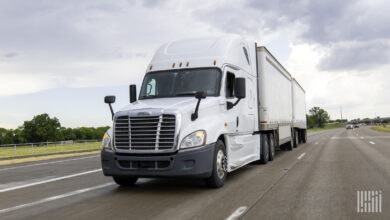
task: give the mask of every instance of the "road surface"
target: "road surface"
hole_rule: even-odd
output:
[[[275,160],[265,165],[249,165],[229,174],[225,187],[218,189],[208,189],[202,180],[186,179],[140,179],[134,188],[122,188],[114,184],[111,178],[103,176],[100,167],[100,159],[98,155],[77,157],[6,166],[0,166],[0,219],[228,219],[312,219],[390,219],[390,134],[376,131],[366,127],[352,130],[339,129],[310,133],[306,144],[302,144],[292,151],[278,151]],[[375,191],[381,193],[381,212],[374,213],[358,212],[357,191]]]

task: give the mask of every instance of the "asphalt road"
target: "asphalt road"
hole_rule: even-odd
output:
[[[6,166],[0,166],[0,219],[224,219],[235,216],[242,219],[390,219],[390,134],[374,131],[368,128],[361,128],[352,130],[339,129],[319,132],[309,134],[308,142],[291,151],[278,151],[275,160],[265,165],[249,165],[229,174],[227,182],[222,189],[208,189],[202,180],[186,179],[140,179],[134,188],[121,188],[114,184],[111,178],[104,177],[100,169],[100,156],[86,156]],[[381,213],[357,213],[357,191],[381,191]]]

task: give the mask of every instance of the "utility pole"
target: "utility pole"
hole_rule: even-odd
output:
[[[341,120],[343,120],[342,111],[342,106],[340,106],[340,107]]]

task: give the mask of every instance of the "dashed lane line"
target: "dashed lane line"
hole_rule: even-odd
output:
[[[241,206],[243,207],[240,207],[231,214],[226,220],[235,220],[239,218],[247,209],[247,207],[245,206]]]
[[[300,160],[307,154],[305,153],[303,153],[296,159]]]
[[[100,169],[97,169],[84,172],[74,174],[65,176],[58,177],[42,181],[35,182],[27,184],[11,187],[9,188],[1,189],[0,192],[1,193],[10,191],[20,189],[37,185],[41,184],[48,183],[60,180],[71,178],[84,175],[93,173],[100,172],[102,171],[101,167]]]
[[[92,187],[82,189],[74,191],[59,195],[45,198],[40,200],[35,201],[30,203],[26,203],[21,205],[14,206],[9,208],[2,209],[0,210],[0,214],[2,214],[13,211],[41,204],[68,197],[95,190],[103,188],[109,186],[113,185],[115,183],[108,183],[104,184]]]

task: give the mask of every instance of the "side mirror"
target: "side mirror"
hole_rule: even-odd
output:
[[[228,110],[231,109],[238,104],[240,100],[246,97],[246,89],[245,78],[237,78],[235,79],[234,88],[234,92],[235,96],[238,100],[234,103],[230,102],[227,102],[227,108]]]
[[[205,91],[199,91],[195,93],[195,98],[198,99],[202,99],[206,98],[207,94],[207,92]]]
[[[105,96],[104,101],[105,103],[110,104],[115,103],[116,97],[114,96]]]
[[[197,106],[196,104],[195,112],[191,114],[191,120],[193,121],[197,119],[198,118],[198,114],[199,106],[201,99],[202,99],[206,98],[207,94],[207,92],[205,91],[199,91],[195,93],[195,98],[198,99]]]
[[[132,84],[133,85],[130,85],[129,89],[130,103],[132,103],[136,101],[137,101],[137,96],[136,92],[137,94],[136,89],[136,85]]]
[[[114,96],[105,96],[104,101],[106,103],[109,105],[112,116],[112,120],[114,117],[114,112],[111,104],[114,103],[115,103],[116,97]]]
[[[246,97],[246,89],[245,78],[236,78],[235,80],[234,91],[235,97],[239,99],[242,99]]]

